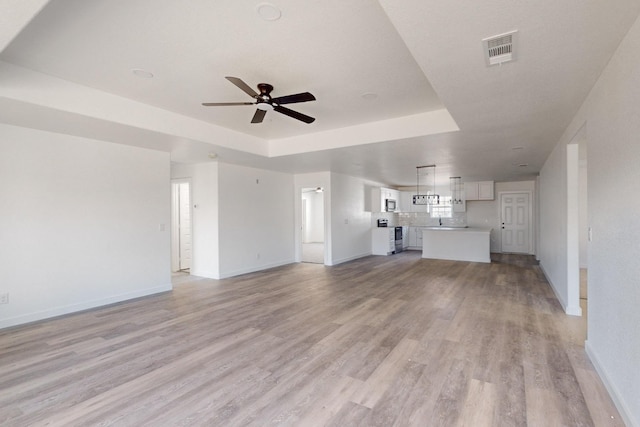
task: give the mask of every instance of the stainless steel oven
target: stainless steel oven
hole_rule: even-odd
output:
[[[395,252],[398,253],[403,251],[403,227],[399,226],[395,228]]]

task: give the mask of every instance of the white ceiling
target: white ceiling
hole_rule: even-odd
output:
[[[184,3],[171,0],[59,0],[1,1],[0,7],[13,25],[0,36],[0,83],[0,122],[170,151],[175,162],[208,161],[208,153],[216,152],[222,161],[295,173],[331,170],[394,185],[414,185],[416,166],[435,163],[442,180],[457,174],[465,180],[492,179],[500,182],[534,177],[640,11],[640,0],[542,0],[530,3],[507,0],[462,1],[272,0],[282,13],[280,20],[264,21],[256,11],[261,1],[237,0],[192,0]],[[247,95],[223,77],[236,75],[252,86],[262,81],[274,85],[273,97],[308,91],[317,97],[317,101],[287,106],[317,119],[311,126],[271,111],[262,124],[250,124],[254,106],[202,107],[201,102],[252,101]],[[517,61],[500,66],[486,67],[480,39],[518,29]],[[138,68],[154,73],[154,79],[136,77],[130,70]],[[361,96],[375,92],[375,100]]]

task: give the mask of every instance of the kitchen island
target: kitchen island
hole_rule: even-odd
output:
[[[423,248],[422,258],[477,262],[490,263],[490,236],[491,228],[465,228],[443,227],[427,227],[423,229]]]

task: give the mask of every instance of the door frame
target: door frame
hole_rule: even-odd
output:
[[[534,213],[533,204],[534,204],[533,191],[529,190],[510,190],[508,191],[502,191],[498,192],[499,223],[502,224],[502,213],[503,215],[502,197],[503,195],[514,194],[527,194],[529,198],[528,217],[529,244],[528,253],[530,255],[535,255],[534,234],[534,230],[533,226],[534,224],[533,211]],[[500,252],[503,253],[502,242],[502,228],[500,228]]]
[[[191,219],[190,224],[191,234],[192,238],[191,253],[192,264],[191,269],[193,269],[194,250],[193,239],[193,203],[192,205],[193,187],[192,182],[190,178],[178,178],[176,179],[171,179],[171,271],[174,272],[179,271],[180,267],[179,256],[180,252],[179,245],[178,205],[179,203],[176,190],[180,184],[186,183],[189,184],[189,215]]]

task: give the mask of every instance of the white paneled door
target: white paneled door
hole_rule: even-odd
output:
[[[500,195],[501,211],[501,232],[502,252],[509,253],[530,253],[531,226],[530,209],[530,193],[503,193]]]

